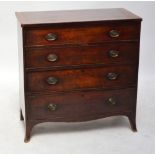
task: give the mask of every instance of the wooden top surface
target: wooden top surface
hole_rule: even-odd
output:
[[[142,20],[140,17],[132,13],[125,9],[121,8],[117,8],[113,9],[97,9],[79,10],[72,10],[54,11],[49,11],[31,12],[16,12],[16,15],[19,21],[22,26],[41,24],[52,24],[65,23],[88,22],[103,21],[122,20]]]

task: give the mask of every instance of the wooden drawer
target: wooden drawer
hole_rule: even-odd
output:
[[[29,113],[28,117],[31,119],[43,119],[55,121],[83,121],[89,119],[93,119],[108,115],[114,114],[123,114],[126,112],[132,111],[136,102],[136,89],[132,88],[127,89],[118,90],[110,91],[97,91],[83,92],[69,93],[56,95],[48,96],[49,95],[41,96],[29,96],[28,99],[28,103]]]
[[[139,49],[138,43],[136,42],[128,42],[124,43],[120,42],[121,43],[106,43],[101,45],[83,46],[60,47],[55,48],[49,47],[48,46],[43,48],[30,48],[26,49],[26,53],[25,62],[27,68],[33,68],[54,67],[61,67],[75,65],[99,64],[109,64],[114,63],[129,64],[138,63]]]
[[[124,115],[128,117],[132,130],[136,132],[136,107],[137,85],[139,48],[140,38],[140,27],[142,19],[138,16],[124,9],[117,8],[115,9],[96,9],[64,11],[52,11],[30,12],[20,12],[16,13],[18,20],[19,61],[20,77],[20,119],[24,120],[25,132],[25,143],[30,140],[32,128],[39,123],[54,121],[65,122],[84,121],[118,115]]]
[[[52,25],[48,27],[32,28],[26,29],[25,34],[25,46],[44,45],[68,44],[80,44],[97,43],[101,43],[105,41],[109,41],[128,40],[137,40],[139,39],[140,29],[140,23],[138,22],[120,22],[122,23],[115,21],[117,22],[109,22],[102,24],[100,23],[99,25],[85,24],[76,26],[72,25],[69,25],[61,27],[60,25],[54,26]]]
[[[51,71],[33,72],[29,72],[26,77],[27,81],[27,87],[28,92],[37,92],[56,91],[67,91],[76,89],[80,89],[101,88],[110,88],[108,89],[119,87],[125,87],[131,85],[135,85],[137,81],[137,67],[131,66],[114,66],[116,67],[92,68],[77,69],[69,70],[63,70]]]

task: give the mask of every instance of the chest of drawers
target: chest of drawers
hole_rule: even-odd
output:
[[[124,9],[100,9],[96,10],[57,11],[33,12],[16,12],[18,20],[19,59],[20,81],[20,112],[21,120],[24,120],[25,128],[25,142],[29,141],[32,128],[38,123],[47,122],[74,122],[87,121],[112,116],[123,115],[128,117],[132,130],[136,132],[136,108],[137,88],[139,53],[140,34],[141,18]]]

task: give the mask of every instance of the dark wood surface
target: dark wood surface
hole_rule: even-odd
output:
[[[140,30],[140,23],[136,21],[134,22],[130,22],[126,21],[122,22],[114,21],[116,22],[99,24],[94,26],[94,24],[85,24],[78,26],[71,26],[73,25],[67,26],[58,27],[56,26],[51,26],[44,28],[38,27],[40,28],[31,28],[27,30],[25,34],[26,36],[25,41],[25,45],[26,47],[46,45],[51,45],[78,44],[84,44],[97,43],[101,43],[109,41],[129,40],[139,40]],[[109,32],[112,30],[116,30],[120,33],[120,37],[114,38],[110,37]],[[57,35],[57,39],[53,41],[50,41],[46,40],[46,36],[50,33]]]
[[[136,89],[134,88],[130,88],[128,89],[117,90],[109,91],[94,91],[84,92],[76,93],[78,92],[70,93],[66,93],[57,95],[35,96],[30,96],[28,97],[29,109],[29,118],[27,119],[33,120],[37,119],[41,120],[43,119],[47,120],[64,121],[82,121],[82,117],[83,118],[90,116],[94,117],[98,116],[102,116],[104,114],[110,113],[114,113],[129,112],[133,110],[136,102]],[[48,109],[48,105],[52,103],[56,105],[56,110],[52,111]],[[116,102],[115,105],[114,105],[109,102],[108,98],[114,98],[112,99]]]
[[[88,46],[74,46],[64,47],[60,46],[56,47],[50,46],[35,48],[27,48],[25,52],[25,56],[26,56],[25,62],[26,68],[30,69],[33,68],[43,68],[45,69],[49,67],[61,67],[61,68],[65,66],[67,67],[71,66],[95,64],[106,64],[104,65],[111,64],[134,64],[138,62],[138,58],[139,54],[138,49],[138,42],[117,42],[113,43],[109,43],[99,44]],[[52,62],[49,61],[47,57],[51,54],[55,54],[58,58],[56,61]],[[111,57],[110,55],[110,51],[113,50],[119,51],[118,56],[119,57]]]
[[[54,11],[48,11],[30,12],[16,12],[16,15],[22,26],[25,26],[39,24],[44,24],[42,25],[49,24],[69,23],[86,22],[105,21],[124,20],[140,20],[142,19],[138,16],[125,9],[121,8],[115,8],[113,9],[101,9],[75,10]]]
[[[127,86],[136,85],[137,79],[137,67],[133,66],[116,66],[114,67],[105,67],[91,68],[67,70],[55,71],[53,71],[31,72],[27,74],[27,91],[29,92],[33,92],[62,91],[67,91],[77,89],[98,88],[115,88],[119,87],[119,88]],[[54,77],[58,79],[58,83],[54,85],[52,85],[48,84],[47,79],[50,77]],[[117,73],[119,77],[115,80],[109,80],[107,77],[108,73]]]
[[[33,126],[39,123],[51,121],[58,121],[71,122],[84,121],[118,115],[124,115],[128,117],[132,130],[136,132],[136,115],[137,85],[138,75],[139,53],[140,34],[141,18],[124,9],[105,9],[107,10],[98,9],[100,10],[66,11],[36,12],[16,13],[19,24],[18,28],[19,34],[19,54],[20,76],[20,100],[21,106],[20,115],[20,119],[25,121],[25,142],[29,141],[31,132]],[[54,54],[58,57],[57,61],[51,62],[47,60],[48,54]],[[58,82],[54,85],[49,84],[46,80],[50,77],[54,77],[58,79]],[[114,73],[118,74],[116,80],[109,80],[106,76],[110,73]],[[46,37],[49,33],[56,34],[56,39],[52,41],[48,41]],[[119,51],[118,56],[113,58],[109,54],[110,49]],[[112,30],[115,30],[120,34],[116,37],[111,37],[108,33]],[[50,104],[55,104],[58,108],[53,111],[49,111],[47,107]],[[107,104],[107,100],[111,97],[118,103],[114,105]]]

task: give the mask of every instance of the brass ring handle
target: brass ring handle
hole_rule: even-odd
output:
[[[107,101],[109,105],[116,105],[117,104],[116,100],[112,97],[110,97],[110,99],[109,97]]]
[[[53,85],[57,84],[59,80],[55,77],[48,77],[47,79],[47,83],[51,85]]]
[[[50,33],[46,35],[45,38],[46,40],[51,41],[55,41],[57,39],[57,35],[53,33]]]
[[[50,103],[51,104],[48,104],[47,108],[49,109],[47,110],[53,111],[57,110],[57,105],[52,103]]]
[[[47,56],[47,60],[51,62],[54,62],[58,60],[58,56],[55,54],[50,54]]]
[[[108,73],[107,76],[108,79],[111,80],[116,80],[117,79],[119,74],[117,73]]]
[[[113,38],[116,38],[120,36],[120,33],[116,30],[112,30],[109,32],[109,36]]]
[[[115,58],[119,56],[119,51],[115,50],[110,50],[109,52],[109,56],[113,58]]]

